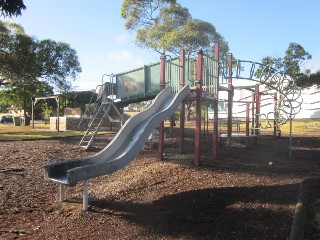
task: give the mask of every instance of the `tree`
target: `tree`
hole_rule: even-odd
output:
[[[22,10],[25,10],[26,8],[26,7],[23,2],[23,0],[0,0],[0,6],[1,16],[8,17],[18,16],[22,14]]]
[[[264,78],[267,82],[270,77],[276,70],[281,70],[284,74],[289,76],[294,79],[297,85],[298,86],[303,88],[312,86],[314,84],[320,85],[320,71],[313,74],[309,74],[301,72],[301,67],[305,61],[309,60],[313,57],[299,44],[295,43],[290,43],[284,57],[273,57],[269,56],[262,59],[262,64],[265,65],[270,66],[270,68],[261,67],[257,70],[256,75],[257,77]],[[272,85],[272,81],[268,83]]]
[[[53,87],[44,82],[39,81],[37,80],[33,80],[31,85],[30,81],[26,84],[19,84],[15,86],[9,85],[3,86],[1,91],[0,89],[0,99],[5,102],[9,103],[15,107],[22,107],[25,111],[25,117],[28,111],[29,115],[31,112],[31,98],[35,96],[45,96],[52,95],[53,93]]]
[[[136,43],[139,47],[152,49],[163,55],[169,52],[176,54],[178,54],[181,48],[184,48],[187,52],[202,49],[206,52],[211,53],[214,43],[221,43],[223,51],[228,52],[228,45],[212,24],[198,19],[192,19],[188,9],[183,7],[174,0],[124,0],[121,9],[121,16],[126,20],[125,25],[126,29],[130,31],[136,31]]]
[[[21,84],[26,84],[35,80],[43,81],[56,86],[59,88],[70,88],[72,85],[72,81],[76,79],[77,75],[81,70],[76,51],[70,47],[67,43],[57,42],[49,39],[41,40],[29,36],[25,34],[23,28],[19,25],[12,23],[0,22],[0,85],[10,85],[15,86]]]
[[[53,94],[53,86],[58,90],[68,90],[72,88],[72,83],[76,78],[81,69],[76,52],[68,44],[47,39],[43,40],[39,40],[26,34],[21,26],[14,23],[0,22],[0,91],[2,88],[2,96],[7,96],[12,105],[23,107],[24,111],[31,111],[31,97],[39,96],[47,96]]]

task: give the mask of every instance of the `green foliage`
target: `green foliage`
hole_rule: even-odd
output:
[[[47,39],[41,41],[25,34],[23,29],[20,25],[0,21],[0,85],[10,85],[14,86],[20,84],[27,84],[35,80],[44,81],[55,86],[59,89],[71,89],[71,81],[76,79],[77,75],[81,70],[76,51],[67,44]]]
[[[42,108],[43,115],[43,119],[46,121],[49,121],[50,119],[51,114],[52,116],[53,111],[52,107],[48,106],[48,104],[44,104]]]
[[[141,111],[146,109],[150,104],[150,102],[148,101],[142,101],[144,102],[139,102],[130,104],[128,107],[129,110],[132,111]]]
[[[80,92],[70,92],[62,94],[62,98],[61,102],[64,108],[65,107],[69,107],[74,108],[79,107],[84,112],[87,106],[89,105],[90,101],[93,103],[96,101],[97,95],[95,92],[91,91],[82,91]],[[93,107],[95,108],[95,104]]]
[[[274,84],[268,79],[277,71],[281,71],[295,80],[298,86],[303,88],[312,86],[314,84],[320,85],[320,70],[316,73],[312,74],[308,74],[301,72],[301,67],[304,62],[311,59],[312,57],[300,44],[294,43],[290,43],[284,57],[273,57],[269,56],[262,59],[262,64],[270,67],[260,67],[257,71],[255,76],[265,79],[265,81],[269,81],[269,84]]]
[[[21,15],[21,11],[26,9],[26,7],[23,2],[23,0],[0,0],[0,9],[1,13],[0,15],[4,17],[10,17],[17,16]]]
[[[87,103],[89,104],[85,104],[85,112],[86,110],[85,114],[88,115],[92,115],[94,114],[94,110],[97,108],[97,104],[95,103]]]
[[[8,103],[9,103],[15,107],[21,107],[27,112],[31,113],[31,98],[35,96],[45,96],[52,95],[53,93],[53,88],[44,82],[43,82],[35,80],[31,82],[30,81],[26,84],[19,84],[14,86],[12,85],[7,85],[2,87],[2,90],[0,90],[0,98]]]
[[[187,52],[202,49],[208,53],[212,53],[214,43],[221,43],[223,51],[228,52],[228,45],[212,24],[198,19],[192,19],[188,9],[183,7],[175,1],[165,0],[159,0],[155,1],[151,0],[124,0],[121,9],[121,15],[126,21],[125,25],[128,31],[136,30],[136,43],[139,47],[152,49],[162,54],[169,52],[176,54],[178,54],[181,48],[184,48]]]
[[[22,107],[26,111],[31,112],[31,98],[38,96],[47,96],[53,94],[53,86],[57,90],[61,92],[69,91],[72,87],[72,83],[76,78],[81,69],[76,52],[68,44],[54,41],[49,39],[41,40],[28,36],[20,25],[13,23],[4,22],[0,21],[0,84],[1,96],[8,101],[9,104],[18,107]]]

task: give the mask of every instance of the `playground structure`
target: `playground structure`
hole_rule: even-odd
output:
[[[60,200],[63,201],[63,185],[74,186],[79,180],[84,180],[84,210],[88,207],[87,193],[88,189],[88,179],[117,171],[128,164],[138,153],[157,124],[159,132],[158,147],[158,158],[163,160],[164,144],[164,120],[172,116],[180,104],[179,139],[179,153],[184,152],[185,110],[185,105],[182,101],[195,101],[195,132],[194,165],[200,166],[202,127],[202,116],[201,107],[204,102],[213,106],[213,137],[212,154],[213,158],[218,158],[220,137],[226,137],[228,150],[231,151],[232,138],[241,136],[232,134],[233,116],[233,96],[234,92],[233,79],[247,79],[257,82],[251,101],[245,101],[246,111],[245,121],[246,125],[245,134],[240,135],[247,138],[256,137],[260,134],[262,117],[268,120],[264,128],[272,128],[276,137],[278,126],[293,118],[299,110],[302,101],[301,96],[296,90],[294,81],[276,70],[258,63],[249,61],[233,61],[232,54],[228,54],[226,61],[220,61],[219,47],[217,43],[214,48],[214,57],[209,56],[200,51],[187,54],[182,49],[179,58],[171,58],[167,56],[161,56],[159,63],[150,65],[120,74],[110,75],[110,81],[101,85],[101,89],[93,119],[97,119],[98,113],[104,114],[98,125],[93,127],[93,120],[83,138],[88,136],[89,129],[95,131],[90,138],[88,148],[93,142],[94,138],[103,122],[110,114],[112,107],[120,119],[122,113],[117,107],[136,102],[153,99],[152,105],[146,110],[129,119],[124,125],[110,144],[97,154],[89,158],[59,162],[45,166],[45,178],[61,183]],[[274,91],[274,102],[273,121],[269,121],[269,115],[260,115],[260,97],[259,84],[265,84]],[[227,93],[227,134],[222,136],[219,131],[219,95],[222,91]],[[260,70],[260,78],[256,77],[256,72]]]
[[[133,103],[153,99],[164,86],[171,86],[175,93],[186,84],[190,85],[192,95],[184,101],[194,101],[196,106],[195,129],[195,166],[200,164],[201,127],[208,129],[208,119],[204,119],[204,124],[201,123],[202,119],[201,106],[205,104],[212,107],[213,131],[213,158],[218,157],[219,137],[227,138],[227,147],[231,152],[231,137],[255,137],[266,131],[271,132],[273,136],[280,136],[279,126],[285,123],[300,111],[302,102],[301,94],[297,89],[293,80],[279,71],[268,66],[256,62],[240,60],[235,61],[230,53],[223,61],[219,54],[219,45],[217,44],[214,50],[214,57],[209,56],[200,51],[186,54],[182,49],[179,57],[173,58],[169,56],[162,56],[159,63],[150,64],[133,70],[117,74],[111,74],[109,82],[104,83],[98,87],[107,89],[99,92],[105,94],[105,99],[117,109],[117,116],[122,115],[121,107]],[[183,152],[184,140],[185,106],[183,103],[180,108],[180,133],[179,152]],[[273,99],[273,108],[266,113],[261,111],[263,104],[261,100],[265,95]],[[245,98],[234,101],[233,97],[236,90],[241,88],[253,93]],[[246,124],[245,133],[234,135],[232,131],[232,125],[236,124],[239,128],[241,122]],[[233,82],[245,79],[256,84],[248,86],[236,86]],[[94,138],[99,130],[99,126],[89,125],[88,129],[95,129],[89,144],[84,146],[88,148],[93,142]],[[220,136],[219,125],[223,120],[227,127],[227,133]],[[236,111],[243,111],[241,119],[234,119],[235,113],[233,105],[237,105]],[[223,101],[226,105],[225,115],[222,119],[219,107]],[[96,113],[102,109],[103,103],[98,103]],[[160,159],[162,159],[161,153],[164,150],[158,150]],[[98,119],[105,119],[108,114],[106,114]],[[160,131],[160,148],[162,140],[162,135]],[[261,85],[266,86],[261,90]],[[259,70],[260,76],[256,75]],[[88,134],[83,136],[86,138]]]
[[[172,115],[185,97],[189,94],[189,86],[187,85],[178,92],[180,93],[173,94],[170,87],[164,89],[157,95],[150,107],[129,119],[110,143],[110,144],[97,154],[87,158],[74,160],[70,160],[48,164],[45,168],[45,176],[46,178],[60,183],[60,200],[63,201],[63,186],[65,185],[74,186],[79,181],[84,179],[85,183],[83,207],[85,211],[88,207],[88,179],[112,173],[128,165],[132,159],[134,159],[146,142],[150,134],[159,122],[163,121],[168,117]]]

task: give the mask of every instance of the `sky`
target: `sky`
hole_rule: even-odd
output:
[[[122,0],[94,0],[90,1],[84,0],[25,0],[26,9],[21,16],[10,19],[0,19],[7,20],[20,24],[27,34],[35,37],[40,40],[48,38],[60,42],[67,42],[77,53],[82,70],[74,85],[77,91],[95,89],[97,85],[106,80],[106,74],[115,74],[127,71],[152,63],[159,61],[160,55],[150,50],[138,48],[134,43],[135,38],[134,33],[127,32],[124,26],[124,20],[120,16]],[[309,68],[313,72],[320,69],[320,17],[319,13],[320,7],[319,0],[206,0],[177,0],[182,6],[188,8],[190,13],[193,18],[210,22],[229,44],[230,51],[237,59],[261,62],[262,58],[268,56],[283,57],[287,48],[291,42],[300,43],[312,56],[312,60],[304,64],[304,68]]]

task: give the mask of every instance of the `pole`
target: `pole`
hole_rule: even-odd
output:
[[[59,133],[60,129],[60,117],[59,119],[60,113],[60,100],[58,96],[56,100],[57,102],[57,130]]]
[[[32,97],[32,110],[31,114],[32,120],[32,129],[34,129],[34,111],[35,99],[36,98]]]
[[[179,149],[179,153],[183,153],[184,151],[184,146],[185,124],[185,104],[183,101],[180,105],[180,140]],[[182,89],[184,87],[185,83],[185,50],[183,49],[181,49],[180,54],[180,89]]]
[[[194,163],[196,167],[200,165],[200,148],[201,142],[200,144],[201,138],[200,140],[201,134],[201,113],[202,83],[202,75],[203,57],[203,53],[201,50],[198,52],[197,59],[197,73],[196,92],[196,120],[195,139],[195,159]]]
[[[232,76],[232,55],[230,52],[228,55],[228,65],[229,69],[228,84],[228,120],[227,139],[227,144],[228,152],[231,153],[231,148],[232,138],[231,140],[232,134],[232,107],[233,95]]]
[[[217,158],[218,156],[218,151],[219,141],[218,136],[219,138],[218,129],[218,102],[219,98],[218,93],[219,90],[218,90],[216,94],[214,95],[213,104],[214,117],[213,118],[214,120],[213,125],[213,158]],[[219,89],[219,50],[219,44],[215,44],[214,49],[214,50],[215,69],[217,89]]]
[[[289,157],[291,160],[292,156],[292,106],[290,101],[290,135],[289,150]]]
[[[255,93],[256,102],[256,106],[255,123],[255,135],[260,135],[260,130],[259,132],[260,126],[260,101],[259,88],[259,84],[256,84]]]
[[[164,141],[164,122],[160,122],[158,126],[159,133],[158,146],[158,159],[163,160]],[[160,59],[160,91],[162,91],[165,87],[165,68],[166,58],[165,56],[161,56]]]

